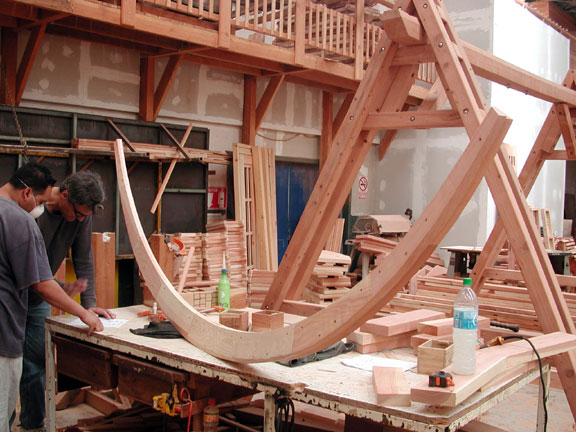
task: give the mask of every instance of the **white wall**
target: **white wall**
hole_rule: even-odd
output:
[[[494,54],[503,59],[532,73],[557,83],[562,83],[569,68],[569,40],[543,23],[531,13],[512,1],[500,1],[495,3],[494,38]],[[516,147],[518,166],[519,171],[524,164],[552,104],[509,89],[497,84],[492,84],[492,105],[498,108],[515,119],[506,137],[506,142]],[[547,161],[528,198],[528,202],[531,206],[550,209],[553,229],[555,235],[561,235],[564,203],[565,161]]]

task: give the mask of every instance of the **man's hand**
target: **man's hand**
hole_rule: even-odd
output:
[[[110,311],[109,310],[97,307],[92,307],[87,309],[95,313],[99,316],[103,317],[107,319],[115,319],[116,315]]]
[[[63,287],[64,291],[71,297],[75,296],[77,294],[81,293],[85,291],[87,287],[87,279],[78,279],[78,280],[71,282],[65,283]]]
[[[104,328],[102,323],[99,318],[97,314],[89,310],[85,310],[87,311],[80,317],[83,322],[88,326],[88,337],[95,331],[102,331]]]

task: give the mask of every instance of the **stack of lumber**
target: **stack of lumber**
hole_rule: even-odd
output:
[[[541,331],[541,326],[531,301],[527,288],[511,284],[498,283],[493,280],[485,283],[479,295],[479,314],[490,319],[510,324],[518,324],[523,329]],[[416,294],[398,293],[384,309],[388,311],[400,312],[424,308],[443,312],[450,316],[452,315],[454,299],[462,286],[462,279],[445,277],[418,276]],[[576,294],[570,293],[563,293],[573,319],[576,317]]]
[[[276,275],[276,271],[260,270],[254,269],[249,271],[248,286],[248,306],[254,308],[260,308]]]
[[[411,339],[417,332],[419,322],[444,318],[446,314],[430,310],[421,309],[403,313],[396,314],[369,320],[356,331],[347,336],[347,342],[353,342],[356,346],[356,351],[365,354],[377,352],[386,349],[393,349],[411,346]]]
[[[149,159],[160,160],[169,160],[176,159],[184,161],[187,159],[177,147],[157,144],[131,142],[130,144],[137,153],[144,153],[148,155]],[[209,163],[231,165],[231,156],[225,153],[221,153],[208,150],[191,148],[187,147],[182,150],[192,159],[199,160],[204,163]],[[72,147],[78,149],[105,152],[114,152],[114,141],[90,139],[72,139]],[[126,149],[126,157],[130,157],[130,151]]]
[[[571,252],[572,256],[576,256],[576,244],[573,237],[556,237],[555,240],[555,249],[558,250]]]
[[[351,280],[346,275],[352,259],[349,256],[334,252],[323,250],[312,273],[311,277],[303,293],[303,299],[308,302],[317,304],[326,303],[331,303],[347,293],[351,285]]]
[[[219,280],[225,260],[226,237],[224,233],[218,232],[220,233],[207,233],[202,236],[203,264],[203,275],[205,280]]]
[[[185,268],[185,263],[188,257],[188,254],[192,251],[192,256],[186,277],[186,281],[184,285],[184,289],[190,287],[197,286],[197,281],[201,281],[203,276],[202,267],[202,233],[177,233],[173,237],[181,241],[185,248],[184,252],[180,253],[181,257],[177,258],[178,264],[175,269],[176,273],[174,280],[174,286],[178,286],[183,276],[183,272]]]
[[[247,288],[247,261],[244,226],[241,221],[234,221],[226,220],[207,224],[206,229],[208,233],[223,233],[225,240],[225,255],[226,267],[231,287],[243,288]]]

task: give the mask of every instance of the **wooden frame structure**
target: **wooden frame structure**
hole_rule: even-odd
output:
[[[263,305],[267,309],[288,311],[286,300],[298,300],[378,129],[393,130],[405,127],[438,127],[463,125],[470,138],[470,143],[437,193],[409,232],[387,258],[343,298],[293,325],[263,333],[240,332],[212,324],[178,298],[172,286],[165,281],[143,239],[130,193],[121,140],[116,141],[117,171],[126,223],[136,257],[146,280],[160,306],[189,341],[213,355],[233,361],[252,362],[294,358],[312,353],[336,341],[360,326],[390,300],[425,262],[457,219],[483,177],[487,180],[500,215],[500,226],[486,252],[486,263],[492,263],[488,253],[501,244],[505,232],[511,244],[544,331],[553,332],[576,333],[559,285],[538,234],[523,191],[532,184],[546,155],[569,157],[572,146],[562,155],[551,152],[566,123],[559,122],[555,106],[542,131],[538,157],[530,160],[527,165],[528,173],[517,178],[501,145],[512,120],[495,110],[487,108],[474,74],[476,70],[468,58],[469,53],[477,65],[487,58],[460,41],[450,22],[446,8],[440,0],[397,0],[388,21],[395,24],[388,26],[335,138],[319,178]],[[434,61],[451,107],[450,111],[437,110],[421,112],[422,116],[402,111],[417,75],[418,62]],[[573,413],[576,419],[575,353],[567,352],[556,357],[556,366]],[[556,87],[540,79],[531,83],[535,94],[553,98],[557,103],[573,105],[576,98],[572,84]],[[528,74],[506,64],[495,80],[500,82],[514,76],[513,89],[527,85]],[[485,65],[483,70],[495,70],[495,65]],[[569,115],[569,107],[562,105],[562,112]],[[559,90],[550,96],[552,88]],[[292,302],[289,310],[297,308]]]

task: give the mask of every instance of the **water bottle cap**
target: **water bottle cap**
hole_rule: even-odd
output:
[[[227,271],[224,267],[222,270],[222,274],[226,274]]]
[[[463,285],[466,286],[471,286],[472,284],[472,279],[470,278],[464,278],[463,281]]]
[[[208,400],[208,404],[211,405],[215,405],[216,403],[216,399],[214,398],[209,398]]]

